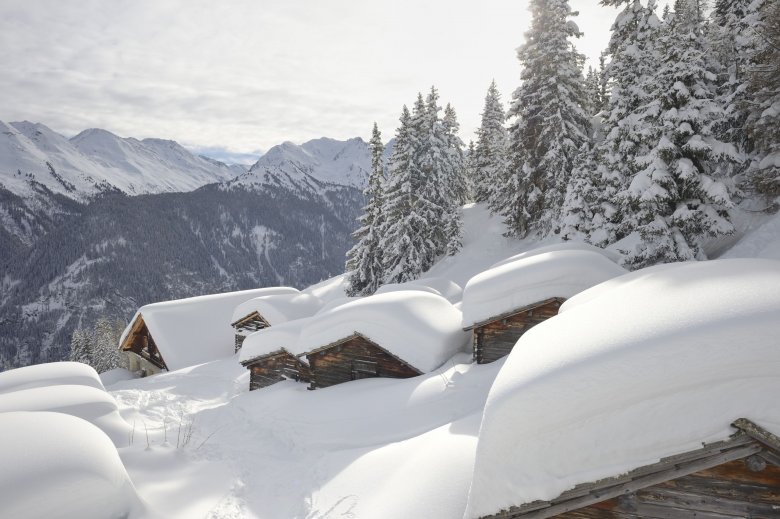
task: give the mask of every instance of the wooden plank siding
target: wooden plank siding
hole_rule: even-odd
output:
[[[309,367],[302,361],[286,351],[281,351],[243,364],[250,370],[250,391],[266,387],[286,379],[304,382],[309,382],[311,378]]]
[[[139,315],[133,325],[120,347],[121,350],[133,353],[144,359],[161,370],[167,370],[167,366],[154,341],[142,317]]]
[[[234,352],[238,352],[241,348],[246,337],[250,334],[270,326],[267,320],[262,317],[257,311],[255,311],[230,324],[235,330]]]
[[[333,344],[314,350],[306,355],[311,369],[311,382],[310,389],[323,388],[357,379],[378,377],[397,378],[408,378],[420,375],[421,372],[360,334],[355,334]]]
[[[558,314],[559,309],[564,300],[563,298],[551,298],[508,314],[496,317],[489,321],[481,323],[473,328],[473,350],[474,360],[479,364],[483,364],[493,362],[509,354],[517,341],[524,333],[534,326]]]
[[[706,445],[699,449],[665,458],[654,464],[638,468],[624,475],[579,485],[550,501],[538,501],[507,509],[482,519],[632,519],[636,518],[657,519],[676,519],[687,518],[710,519],[756,518],[761,519],[780,518],[780,465],[774,463],[778,458],[777,437],[746,419],[738,419],[733,425],[741,430],[727,440]]]
[[[637,517],[657,519],[691,517],[710,519],[743,518],[780,518],[780,468],[766,463],[760,471],[751,470],[747,458],[729,462],[676,479],[668,481],[615,498],[591,505],[582,509],[553,516],[560,519],[600,518],[611,519],[625,519]]]

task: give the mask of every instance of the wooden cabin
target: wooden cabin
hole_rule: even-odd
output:
[[[234,344],[236,353],[240,350],[246,337],[250,334],[270,326],[270,324],[256,311],[254,311],[249,314],[244,316],[231,324],[235,331],[235,340]]]
[[[131,325],[129,332],[125,335],[123,340],[120,345],[120,351],[126,352],[129,366],[128,369],[134,372],[141,371],[145,376],[158,373],[164,370],[168,370],[167,366],[142,316],[138,315]]]
[[[534,326],[558,314],[559,309],[565,298],[553,297],[482,321],[463,329],[472,331],[473,353],[474,361],[480,364],[490,363],[509,354],[517,341],[524,333]]]
[[[351,335],[319,348],[312,350],[306,354],[311,372],[311,380],[310,389],[323,388],[342,383],[365,378],[383,377],[392,378],[408,378],[420,375],[422,372],[359,333],[355,332]]]
[[[780,517],[780,438],[747,419],[738,419],[731,425],[738,430],[727,440],[704,445],[699,449],[665,458],[656,463],[638,468],[626,474],[579,485],[550,501],[536,501],[483,517],[483,519],[635,519],[690,518],[709,519],[758,518],[767,519]]]
[[[249,335],[263,329],[291,321],[308,317],[317,312],[322,306],[323,302],[317,297],[310,294],[301,293],[295,289],[287,287],[275,287],[266,289],[263,295],[244,302],[234,309],[231,325],[234,330],[234,352],[238,352],[242,347],[245,340]]]
[[[293,380],[299,382],[310,382],[311,376],[309,365],[299,357],[294,355],[283,348],[275,352],[246,361],[240,363],[250,371],[250,391],[270,386],[283,380]]]

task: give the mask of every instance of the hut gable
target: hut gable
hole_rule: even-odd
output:
[[[502,511],[521,512],[529,517],[745,517],[738,512],[685,512],[667,504],[688,502],[691,507],[700,501],[701,482],[713,496],[726,498],[722,492],[757,470],[758,477],[775,474],[770,466],[777,457],[775,436],[780,430],[780,391],[778,334],[780,330],[780,261],[747,259],[681,263],[643,269],[609,281],[609,290],[598,287],[567,299],[556,318],[534,327],[520,339],[498,373],[488,395],[480,429],[465,519],[514,516]],[[734,423],[740,430],[735,436],[731,423],[738,416],[746,416],[758,426],[751,427],[740,421]],[[658,496],[666,500],[667,515],[655,515]],[[750,501],[779,493],[775,489],[750,494]],[[631,512],[631,507],[641,505],[643,513]],[[609,506],[626,515],[610,515]],[[550,508],[566,501],[566,507]]]
[[[298,352],[306,352],[312,369],[313,388],[333,384],[325,381],[347,381],[357,377],[377,372],[379,376],[412,376],[432,371],[466,346],[468,336],[460,328],[461,312],[441,296],[423,291],[414,290],[390,292],[350,301],[317,314],[303,328],[296,346]],[[333,369],[335,373],[328,375],[325,371]]]
[[[236,307],[233,313],[231,324],[235,330],[235,352],[241,348],[246,337],[250,334],[271,326],[311,316],[321,308],[323,303],[319,298],[310,294],[301,293],[294,289],[286,289],[283,292],[268,294],[249,300]]]
[[[263,293],[267,288],[209,295],[150,304],[140,308],[120,338],[120,349],[129,353],[149,374],[161,370],[174,370],[230,356],[234,353],[234,333],[230,325],[232,312],[236,306]]]
[[[521,336],[533,326],[557,314],[560,306],[566,299],[588,288],[627,272],[602,254],[589,250],[554,248],[550,251],[537,253],[533,251],[520,255],[514,260],[503,262],[472,278],[465,287],[462,306],[464,330],[474,330],[472,335],[474,358],[477,363],[492,362],[508,354]]]
[[[484,322],[475,324],[472,329],[473,351],[474,361],[480,364],[490,363],[509,354],[519,338],[532,327],[556,315],[565,299],[561,298],[550,298]]]
[[[356,332],[349,336],[335,342],[312,351],[306,355],[312,373],[310,389],[322,388],[358,379],[379,377],[394,378],[410,378],[423,373],[361,334]]]
[[[739,430],[727,440],[706,444],[701,448],[662,459],[658,462],[640,467],[622,475],[579,485],[550,501],[536,501],[483,517],[487,519],[614,519],[696,517],[719,519],[745,517],[776,517],[780,512],[780,438],[747,419],[740,418],[731,425]]]
[[[299,319],[260,330],[248,336],[240,353],[239,360],[250,372],[250,390],[263,388],[286,379],[304,382],[310,382],[310,370],[302,351],[297,350],[298,339],[302,326],[310,319]]]

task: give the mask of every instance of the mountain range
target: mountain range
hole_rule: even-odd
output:
[[[226,164],[193,154],[172,140],[123,138],[104,130],[89,129],[69,139],[40,124],[27,122],[0,124],[0,369],[67,357],[71,332],[78,327],[88,329],[100,317],[126,321],[137,307],[150,302],[206,293],[281,284],[302,287],[341,272],[363,202],[362,191],[371,165],[367,143],[358,138],[342,141],[324,138],[298,145],[286,142],[272,148],[250,168]]]

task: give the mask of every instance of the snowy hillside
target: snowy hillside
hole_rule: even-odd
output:
[[[38,182],[54,193],[60,193],[78,200],[83,200],[95,194],[109,190],[118,190],[128,194],[190,191],[206,184],[229,180],[244,170],[239,166],[230,166],[194,155],[175,142],[156,139],[139,140],[131,138],[122,138],[104,130],[88,129],[69,140],[40,123],[23,122],[5,123],[0,121],[0,184],[10,191],[25,198],[34,191],[30,181]]]
[[[328,138],[320,138],[298,145],[288,141],[273,147],[254,164],[248,171],[229,183],[230,186],[238,186],[253,187],[273,185],[310,192],[319,192],[322,188],[322,184],[331,184],[355,187],[362,190],[365,186],[370,168],[370,160],[368,146],[362,139],[357,138],[341,141]]]

